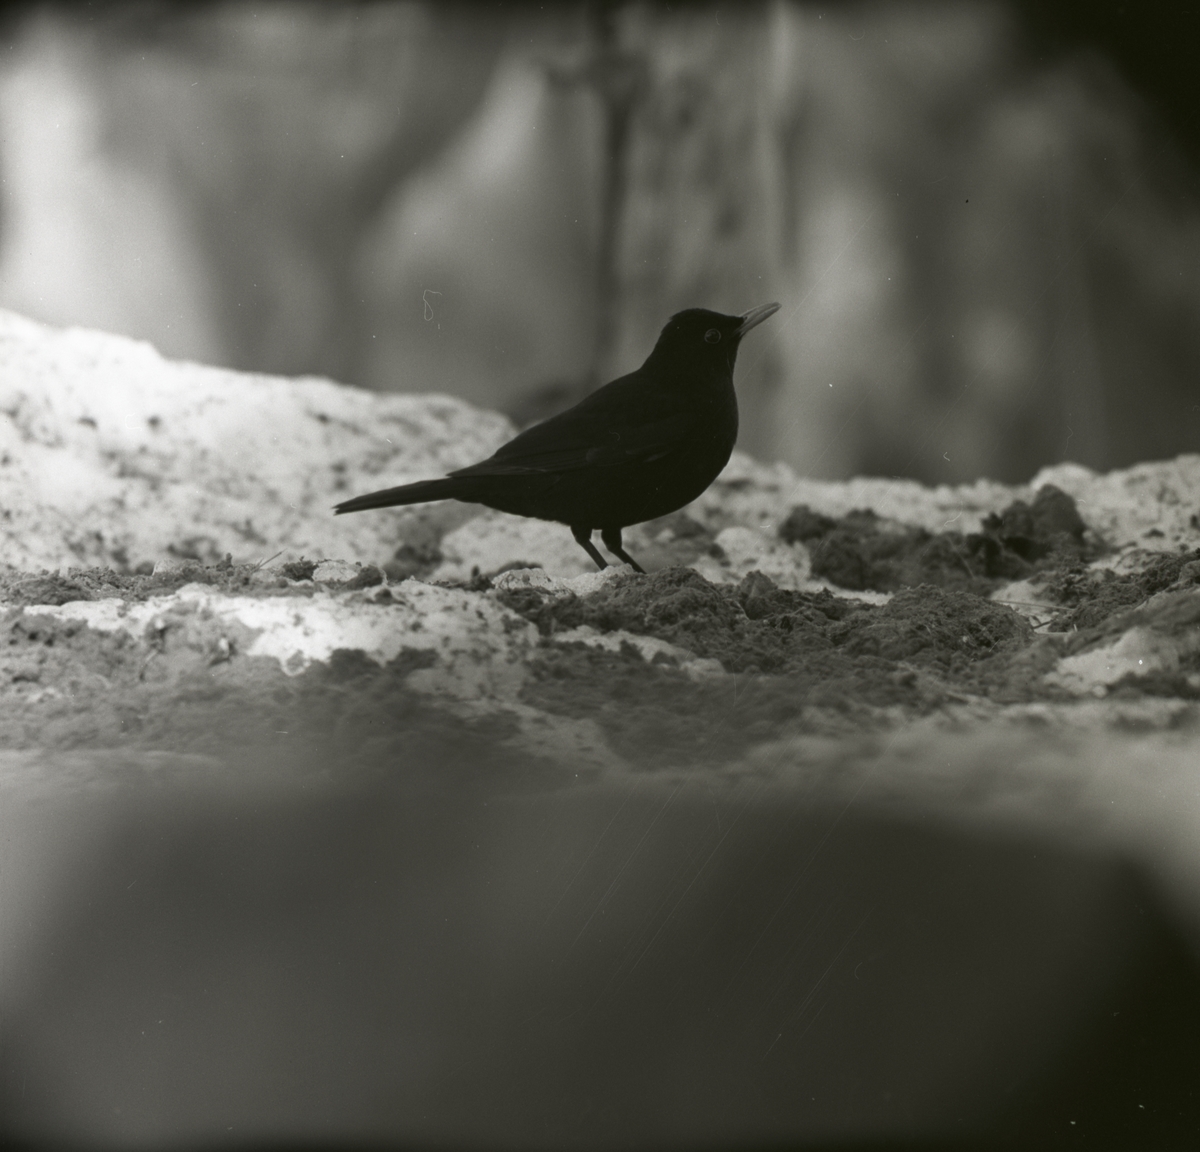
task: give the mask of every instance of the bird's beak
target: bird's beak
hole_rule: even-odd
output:
[[[736,335],[740,338],[753,328],[767,319],[780,309],[781,305],[777,303],[769,303],[750,310],[741,316],[742,323],[736,331]]]

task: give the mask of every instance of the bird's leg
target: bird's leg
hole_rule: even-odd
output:
[[[585,550],[597,565],[599,569],[604,569],[609,566],[591,540],[592,529],[573,525],[571,529],[574,538]]]
[[[622,534],[620,528],[602,528],[601,537],[603,542],[610,552],[624,562],[630,565],[636,572],[644,574],[645,570],[625,551],[622,545]]]

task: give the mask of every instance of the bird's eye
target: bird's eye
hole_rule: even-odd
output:
[[[721,335],[720,331],[714,328],[707,331],[704,337],[705,341],[711,344],[718,343],[721,339]]]

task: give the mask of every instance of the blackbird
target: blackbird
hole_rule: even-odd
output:
[[[679,312],[667,322],[651,354],[640,368],[596,390],[572,408],[525,430],[482,462],[451,472],[444,478],[420,481],[353,498],[336,505],[335,514],[448,499],[480,504],[509,513],[563,523],[601,570],[608,565],[591,540],[597,528],[608,551],[639,572],[644,571],[622,546],[622,528],[675,512],[704,492],[727,463],[736,440],[739,420],[732,372],[741,337],[780,308],[772,302],[735,317],[699,308]]]

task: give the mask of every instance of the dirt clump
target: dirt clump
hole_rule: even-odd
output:
[[[0,578],[0,591],[7,602],[20,605],[41,604],[58,606],[75,601],[96,599],[96,589],[93,582],[49,572],[6,581]],[[113,587],[110,583],[101,586]]]
[[[509,743],[517,722],[503,712],[466,719],[407,685],[408,675],[437,661],[434,651],[406,648],[384,666],[357,650],[337,650],[299,675],[285,675],[274,658],[244,656],[254,636],[250,630],[212,623],[195,614],[165,614],[141,635],[94,630],[81,622],[12,609],[0,621],[0,748],[128,748],[285,762],[290,758],[338,779],[372,777],[398,782],[428,762],[468,777],[483,765],[502,765],[516,777],[544,770]]]
[[[1049,622],[1048,631],[1067,632],[1097,627],[1111,616],[1135,607],[1160,592],[1176,586],[1186,587],[1200,584],[1200,548],[1181,553],[1155,555],[1138,571],[1118,574],[1110,569],[1089,569],[1080,562],[1048,575],[1037,583],[1051,599],[1063,606]]]
[[[228,556],[212,565],[188,559],[174,565],[124,572],[107,567],[72,568],[65,573],[44,571],[33,575],[15,572],[0,573],[0,600],[15,605],[60,605],[76,601],[116,598],[136,602],[169,594],[188,584],[200,583],[234,595],[253,586],[256,595],[285,594],[311,594],[311,584],[306,586],[317,566],[316,562],[304,560],[288,563],[277,569],[266,569],[260,564],[236,564]],[[382,572],[368,565],[356,579],[376,583],[383,580]],[[370,586],[360,582],[356,587]]]
[[[781,589],[761,572],[752,572],[736,586],[711,583],[690,568],[677,568],[614,580],[590,596],[547,597],[526,588],[517,596],[501,593],[501,601],[536,624],[543,635],[587,625],[602,633],[621,630],[657,638],[720,662],[727,672],[792,673],[809,663],[814,653],[840,650],[848,655],[878,655],[889,661],[914,660],[949,668],[1026,643],[1032,634],[1028,624],[1009,608],[969,594],[927,586],[902,592],[886,605],[878,606],[836,596],[825,590],[813,593]]]
[[[751,742],[798,730],[844,730],[886,722],[886,715],[919,715],[994,689],[1012,695],[1008,662],[1036,639],[1027,621],[1009,608],[968,593],[925,586],[903,591],[882,607],[829,594],[783,590],[760,572],[751,573],[737,586],[712,584],[691,569],[677,568],[614,580],[590,596],[553,597],[528,589],[498,595],[508,606],[534,622],[547,639],[585,624],[603,634],[618,631],[660,639],[700,656],[715,659],[731,677],[696,677],[664,653],[647,662],[630,642],[614,653],[578,641],[549,643],[536,655],[522,699],[542,709],[598,722],[615,749],[636,762],[657,764],[691,758],[719,760]]]
[[[885,520],[870,510],[855,511],[840,519],[825,516],[804,505],[794,508],[778,531],[785,543],[804,542],[811,554],[813,575],[848,590],[890,592],[923,584],[985,595],[1008,582],[1031,577],[1037,572],[1100,555],[1105,545],[1088,529],[1070,496],[1050,484],[1039,489],[1032,504],[1017,500],[1001,513],[987,516],[976,533],[950,531],[938,533]]]
[[[311,580],[318,565],[318,561],[303,559],[282,564],[280,568],[281,573],[288,579],[298,581]]]

